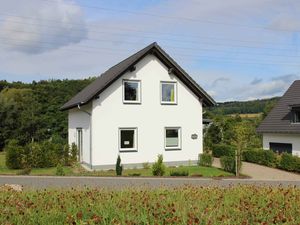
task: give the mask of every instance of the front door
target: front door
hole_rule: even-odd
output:
[[[77,128],[77,145],[79,157],[79,162],[83,162],[83,141],[82,128]]]

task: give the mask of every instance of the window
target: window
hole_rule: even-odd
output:
[[[123,102],[126,103],[140,103],[140,81],[134,81],[124,80],[123,83]]]
[[[168,149],[180,149],[181,147],[181,129],[179,128],[165,128],[165,148]]]
[[[176,104],[177,102],[177,86],[175,82],[161,82],[161,103],[164,104]]]
[[[300,111],[296,110],[292,112],[292,122],[295,123],[300,123]]]
[[[137,151],[137,128],[120,128],[119,131],[119,147],[120,151]]]

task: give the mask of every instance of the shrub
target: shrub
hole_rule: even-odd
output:
[[[56,175],[59,176],[65,176],[65,174],[62,164],[58,163],[56,167]]]
[[[281,157],[280,163],[279,166],[280,168],[288,171],[299,172],[300,172],[300,158],[291,154],[287,153],[283,153]]]
[[[256,149],[254,150],[248,150],[244,152],[243,153],[243,158],[245,161],[259,164],[271,167],[275,167],[278,165],[279,159],[278,161],[278,156],[273,151],[269,150]]]
[[[163,163],[163,155],[158,155],[158,159],[157,160],[152,166],[152,174],[155,176],[163,176],[165,174],[166,168],[164,164]]]
[[[63,151],[64,165],[66,166],[70,166],[72,164],[70,150],[70,146],[68,144],[64,144],[66,145],[63,145]]]
[[[44,167],[45,155],[47,153],[43,152],[43,151],[40,144],[38,143],[31,143],[26,146],[26,150],[27,154],[26,153],[27,164],[28,164],[33,168],[40,168]]]
[[[202,166],[211,167],[213,162],[213,158],[211,154],[207,153],[202,153],[204,154],[199,154],[198,165]]]
[[[6,145],[5,149],[6,155],[6,166],[10,169],[19,169],[23,168],[24,164],[23,165],[24,149],[23,147],[19,145],[17,140],[12,140]]]
[[[17,175],[29,175],[31,173],[31,169],[32,168],[28,167],[23,169],[22,170],[17,172]]]
[[[220,144],[216,144],[212,146],[212,154],[214,157],[218,157],[219,158],[223,156],[230,156],[234,157],[235,155],[235,147],[230,145]]]
[[[120,155],[118,155],[116,165],[116,175],[121,176],[122,175],[123,167],[121,164],[121,160]]]
[[[184,170],[180,169],[182,170],[178,169],[180,170],[171,170],[170,172],[170,176],[189,176],[189,171],[188,170]]]
[[[235,173],[236,169],[236,164],[235,157],[229,156],[222,156],[220,159],[222,169],[225,171],[233,173]]]
[[[150,167],[150,166],[149,162],[145,162],[141,165],[143,165],[143,169],[149,169]]]
[[[72,143],[70,152],[71,154],[71,158],[70,159],[72,162],[73,163],[77,161],[78,159],[78,149],[75,143]]]

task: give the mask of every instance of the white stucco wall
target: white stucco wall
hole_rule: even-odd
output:
[[[76,129],[78,128],[82,128],[83,142],[83,162],[90,164],[90,116],[86,113],[82,111],[81,111],[77,108],[75,108],[69,111],[68,122],[69,123],[68,127],[68,137],[70,146],[73,143],[77,144],[77,136]],[[91,104],[90,104],[86,106],[82,106],[81,109],[90,113],[91,111]]]
[[[269,149],[269,144],[270,142],[281,143],[287,143],[292,144],[292,154],[300,156],[300,135],[298,134],[278,134],[270,133],[267,133],[263,134],[263,148],[265,149]]]
[[[194,94],[176,77],[168,74],[167,68],[154,56],[148,55],[136,65],[136,70],[125,74],[100,94],[99,99],[93,100],[92,135],[92,162],[93,166],[104,165],[115,165],[118,154],[120,154],[123,164],[133,164],[147,162],[154,162],[157,158],[157,154],[163,154],[165,162],[180,161],[197,160],[199,153],[202,153],[202,105]],[[134,127],[138,127],[138,152],[119,152],[119,139],[118,134],[119,128],[129,128]],[[124,104],[122,100],[122,79],[128,79],[141,80],[141,104]],[[177,105],[161,105],[160,100],[160,81],[177,81]],[[181,150],[172,150],[166,151],[164,147],[164,127],[181,127],[181,135],[182,137]],[[76,122],[88,121],[84,115],[79,114],[70,118],[71,126],[75,128],[77,126]],[[197,133],[198,139],[193,140],[190,136]]]

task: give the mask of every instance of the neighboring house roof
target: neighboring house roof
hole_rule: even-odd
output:
[[[291,108],[300,104],[300,80],[296,80],[290,87],[286,92],[281,98],[277,104],[271,111],[263,121],[257,129],[257,132],[262,133],[300,133],[300,124],[296,123],[291,123]]]
[[[112,67],[105,72],[93,82],[81,91],[70,100],[61,107],[61,110],[67,110],[78,106],[79,105],[84,105],[88,103],[102,92],[122,75],[134,67],[136,63],[149,54],[153,54],[157,57],[170,69],[172,69],[172,73],[173,73],[193,91],[199,98],[203,102],[205,106],[211,106],[215,105],[215,101],[175,62],[156,42],[155,42],[129,57]]]

